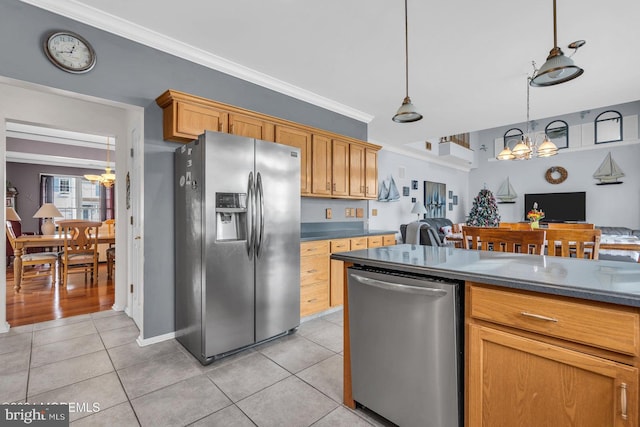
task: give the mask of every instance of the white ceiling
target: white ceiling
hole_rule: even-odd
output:
[[[361,119],[370,119],[368,140],[385,145],[400,145],[457,133],[481,130],[526,121],[526,76],[532,72],[531,60],[541,66],[553,44],[552,1],[496,0],[421,1],[409,0],[409,94],[425,119],[412,124],[397,124],[390,120],[404,98],[404,2],[400,0],[324,0],[320,1],[270,0],[211,1],[207,0],[163,0],[149,1],[111,0],[22,0],[155,47],[166,46],[168,51],[286,92]],[[640,100],[640,22],[640,0],[557,0],[558,44],[568,56],[573,51],[565,46],[582,38],[588,42],[572,59],[586,71],[578,79],[556,86],[531,89],[531,119],[537,119],[632,101]]]

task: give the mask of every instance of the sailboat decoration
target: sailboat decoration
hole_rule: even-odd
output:
[[[517,194],[514,189],[511,185],[509,181],[509,177],[508,176],[501,186],[496,194],[496,198],[500,199],[500,203],[515,203],[516,197],[517,199]]]
[[[594,178],[601,181],[595,185],[603,185],[620,184],[623,182],[617,180],[625,175],[617,164],[612,158],[610,151],[601,164],[593,175]]]
[[[398,189],[392,176],[391,175],[388,186],[384,180],[382,182],[380,186],[380,190],[378,196],[378,201],[388,202],[393,201],[398,201],[400,198],[400,194]]]

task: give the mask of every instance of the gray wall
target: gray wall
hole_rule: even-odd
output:
[[[0,61],[0,75],[52,87],[143,107],[145,111],[145,185],[144,204],[145,208],[144,333],[146,338],[174,331],[173,195],[171,190],[173,182],[172,152],[179,144],[162,141],[162,114],[154,99],[166,90],[171,88],[353,137],[366,140],[367,136],[366,124],[170,55],[14,0],[0,1],[0,52],[12,59]],[[77,32],[89,40],[97,51],[97,65],[89,74],[74,75],[61,71],[48,62],[41,48],[43,38],[49,31],[65,29]]]

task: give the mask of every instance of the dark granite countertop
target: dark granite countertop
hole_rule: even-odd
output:
[[[392,234],[396,234],[396,230],[333,230],[329,231],[323,231],[301,232],[301,242],[308,241],[320,240],[337,239],[359,237],[382,235]]]
[[[634,263],[598,260],[599,261],[545,256],[469,250],[453,248],[403,244],[399,245],[333,254],[330,258],[376,267],[399,271],[436,276],[450,279],[467,280],[525,290],[612,303],[640,308],[640,263]]]

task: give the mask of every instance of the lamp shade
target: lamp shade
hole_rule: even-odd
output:
[[[7,221],[21,221],[21,219],[13,207],[6,207],[5,215]]]
[[[415,105],[413,105],[409,96],[406,96],[403,101],[401,107],[397,110],[396,114],[392,118],[394,122],[403,123],[408,123],[418,121],[424,117],[416,110]]]
[[[44,203],[33,216],[33,218],[47,218],[64,217],[53,203]]]
[[[564,55],[562,51],[557,47],[557,54],[552,51],[547,60],[536,74],[530,81],[530,85],[539,87],[550,86],[566,82],[571,80],[583,74],[584,70],[581,68],[575,65],[572,59]]]
[[[424,204],[420,203],[421,202],[416,202],[413,207],[411,213],[420,215],[422,214],[426,214],[427,212],[426,208],[425,208]]]

